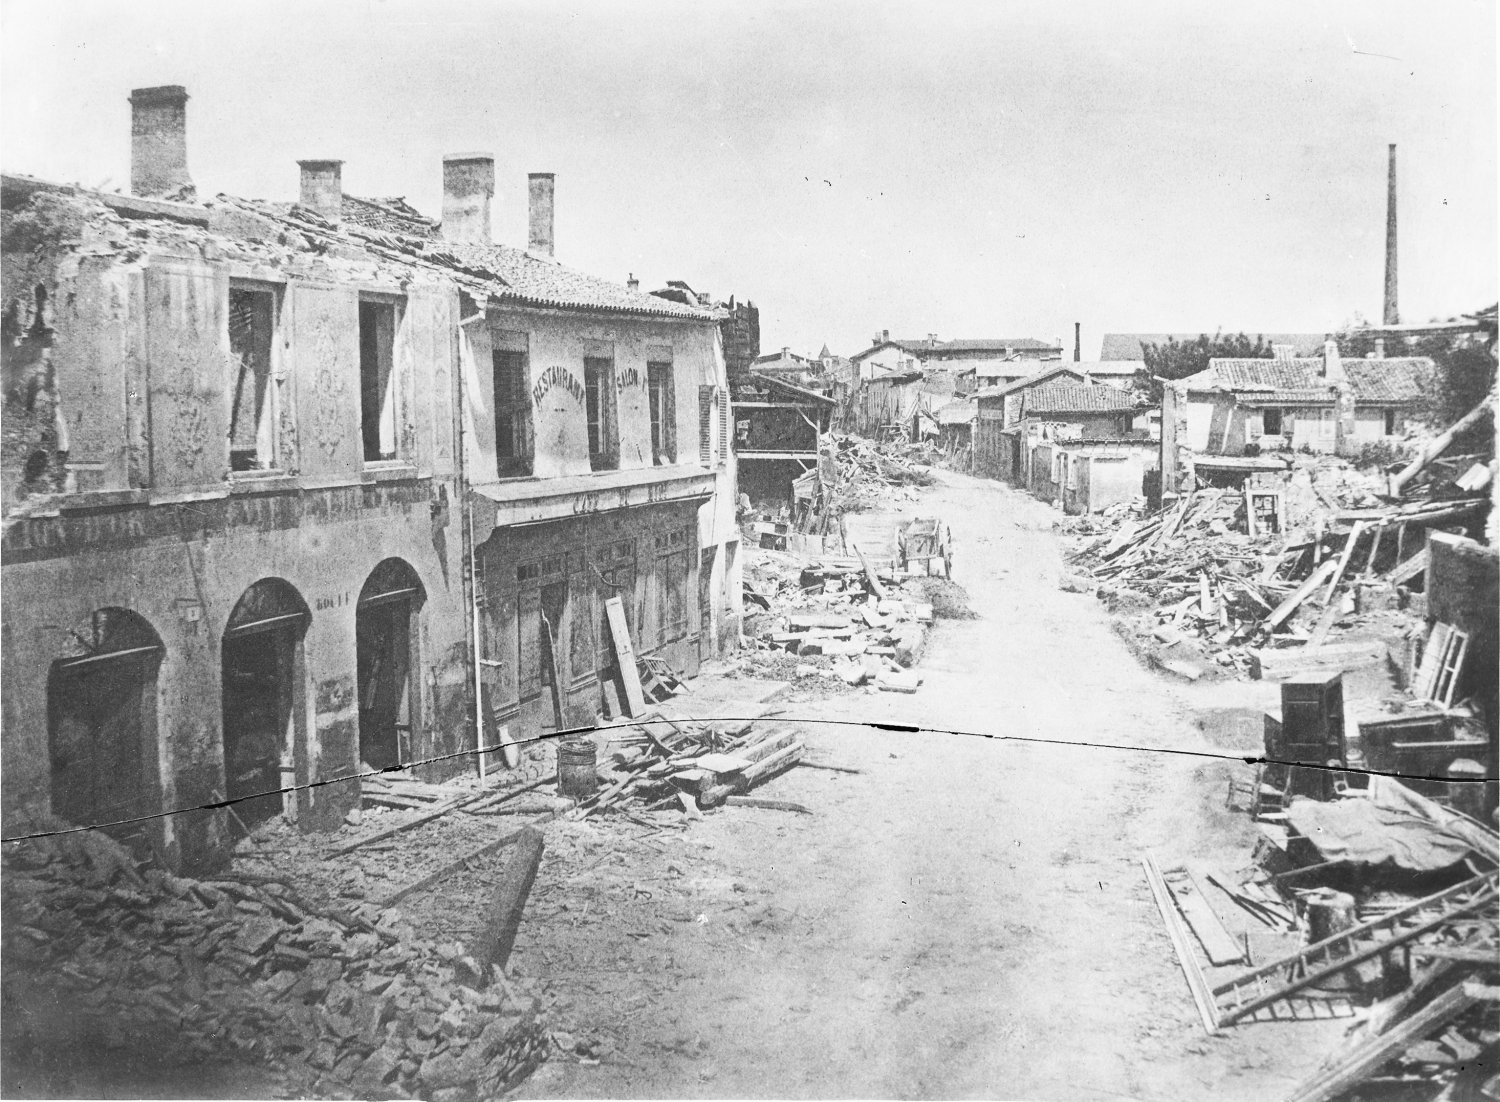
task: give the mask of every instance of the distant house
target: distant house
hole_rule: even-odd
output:
[[[870,348],[855,354],[853,360],[858,365],[860,379],[873,379],[882,371],[921,370],[939,366],[960,372],[978,362],[1027,358],[1039,361],[1057,360],[1062,352],[1061,345],[1024,337],[976,338],[940,341],[934,333],[923,339],[891,339],[888,329],[875,337]]]
[[[1364,443],[1402,437],[1410,411],[1419,404],[1434,364],[1425,356],[1341,361],[1331,341],[1320,358],[1268,359],[1213,359],[1207,369],[1178,383],[1187,400],[1187,444],[1197,453],[1241,456],[1250,444],[1259,450],[1306,449],[1314,451],[1349,453]]]
[[[1023,394],[1052,382],[1068,381],[1078,383],[1087,383],[1086,377],[1071,363],[1058,363],[1001,386],[982,389],[976,392],[976,397],[988,400],[982,406],[997,412],[1002,426],[1013,425],[1021,419]]]
[[[1059,501],[1068,512],[1091,513],[1141,494],[1144,474],[1152,466],[1156,448],[1147,435],[1130,431],[1137,410],[1132,396],[1119,387],[1094,383],[1071,369],[1074,365],[1061,365],[1007,387],[977,393],[977,417],[973,438],[973,472],[1000,479],[1027,490],[1045,501]]]
[[[914,368],[903,371],[884,372],[865,382],[849,394],[840,418],[842,428],[871,438],[887,438],[898,432],[909,438],[914,429],[916,416],[930,395],[923,393],[924,373]]]
[[[1205,334],[1201,331],[1189,333],[1105,333],[1101,345],[1100,360],[1144,360],[1143,346],[1149,344],[1164,344],[1172,340],[1183,342],[1195,340]],[[1281,349],[1284,355],[1295,357],[1313,356],[1321,353],[1326,334],[1290,333],[1267,333],[1245,330],[1245,335],[1253,339],[1259,337],[1272,347]],[[1240,330],[1222,330],[1226,334]]]
[[[933,415],[939,427],[939,446],[954,462],[958,469],[969,470],[972,458],[972,432],[978,413],[978,404],[974,398],[959,398],[936,409]]]

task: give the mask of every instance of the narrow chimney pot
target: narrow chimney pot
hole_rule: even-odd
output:
[[[554,225],[555,173],[529,173],[528,178],[529,209],[528,214],[528,250],[533,253],[548,257],[554,256]]]
[[[320,159],[298,160],[300,175],[299,205],[316,213],[328,221],[337,224],[342,220],[342,191],[341,174],[342,160]]]
[[[493,156],[487,153],[459,153],[443,157],[443,180],[444,188],[441,232],[444,239],[455,242],[487,245],[491,243],[491,200],[493,196],[495,176]]]
[[[146,198],[179,197],[192,198],[192,182],[187,167],[185,121],[185,106],[189,97],[183,85],[170,85],[134,89],[129,98],[132,110],[131,190],[134,195]]]

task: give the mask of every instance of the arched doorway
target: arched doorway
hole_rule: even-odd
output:
[[[356,609],[357,679],[361,761],[370,767],[384,770],[411,760],[414,719],[419,713],[418,612],[426,596],[415,570],[403,560],[392,558],[383,561],[373,570],[361,590]]]
[[[157,676],[165,648],[153,627],[140,615],[120,607],[95,611],[87,624],[72,632],[76,652],[52,662],[48,679],[48,740],[52,813],[77,825],[109,824],[159,811],[159,759],[157,733]],[[124,823],[108,832],[118,837],[145,836],[141,823]]]
[[[294,775],[293,761],[301,739],[305,708],[302,640],[311,616],[299,593],[287,583],[275,578],[259,581],[244,592],[231,613],[223,638],[221,661],[226,798],[235,801],[233,812],[247,828],[268,820],[293,804],[278,791]]]

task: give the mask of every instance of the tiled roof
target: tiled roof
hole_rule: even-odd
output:
[[[925,338],[907,339],[893,338],[881,341],[855,355],[854,359],[861,359],[884,347],[895,347],[917,356],[940,356],[944,354],[987,353],[1005,355],[1021,352],[1059,352],[1061,346],[1032,338],[979,338],[932,342]],[[985,358],[964,356],[967,360]]]
[[[1143,355],[1142,346],[1146,344],[1163,344],[1172,339],[1180,341],[1192,341],[1203,335],[1202,331],[1190,333],[1106,333],[1102,340],[1100,360],[1118,360],[1141,359]],[[1323,346],[1326,334],[1290,333],[1266,333],[1244,330],[1245,335],[1253,340],[1260,336],[1269,345],[1291,345],[1293,356],[1307,356],[1319,352]],[[1223,330],[1224,335],[1231,335],[1231,330]]]
[[[1049,379],[1066,373],[1072,375],[1082,384],[1082,372],[1078,371],[1075,364],[1069,362],[1051,366],[1026,377],[997,388],[985,388],[1000,394],[1006,394],[1035,387]]]
[[[1222,389],[1262,401],[1272,398],[1288,402],[1310,402],[1330,400],[1332,386],[1322,374],[1322,358],[1303,358],[1284,361],[1271,359],[1212,359],[1208,369],[1189,379],[1190,390]],[[1433,368],[1433,362],[1425,357],[1398,357],[1379,360],[1363,359],[1341,360],[1342,366],[1352,385],[1356,402],[1372,404],[1413,401],[1422,397],[1424,381]]]
[[[1130,376],[1145,369],[1145,361],[1137,359],[1121,360],[1074,361],[1071,366],[1076,369],[1081,370],[1091,375]]]
[[[1120,412],[1132,410],[1135,406],[1132,397],[1124,391],[1112,387],[1065,383],[1049,383],[1028,392],[1024,397],[1024,414],[1028,416],[1051,413],[1096,412]]]
[[[1343,366],[1353,384],[1357,401],[1371,402],[1416,400],[1424,395],[1424,386],[1435,367],[1433,361],[1425,357],[1401,357],[1378,360],[1361,359],[1344,361]]]

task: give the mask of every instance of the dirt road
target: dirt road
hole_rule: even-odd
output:
[[[807,738],[816,760],[861,767],[860,776],[799,768],[773,782],[765,794],[806,803],[815,817],[736,808],[713,815],[680,840],[673,919],[633,933],[625,949],[606,900],[592,919],[547,922],[521,951],[522,969],[551,978],[562,1019],[611,1037],[597,1062],[555,1061],[521,1089],[525,1095],[588,1097],[989,1097],[1031,1099],[1269,1099],[1283,1096],[1316,1064],[1342,1027],[1330,1023],[1250,1025],[1211,1039],[1203,1033],[1137,860],[1145,848],[1171,858],[1208,857],[1232,869],[1249,857],[1251,824],[1222,808],[1230,764],[1183,756],[1096,748],[1091,741],[1192,750],[1254,750],[1254,723],[1224,723],[1215,703],[1142,669],[1111,630],[1097,600],[1059,591],[1055,512],[999,484],[947,474],[913,511],[948,518],[959,550],[955,572],[983,619],[942,624],[922,666],[928,681],[918,695],[856,694],[794,707],[802,720],[867,720],[1056,740],[1056,745],[809,723]],[[589,931],[613,947],[607,983],[572,975],[558,948]]]

